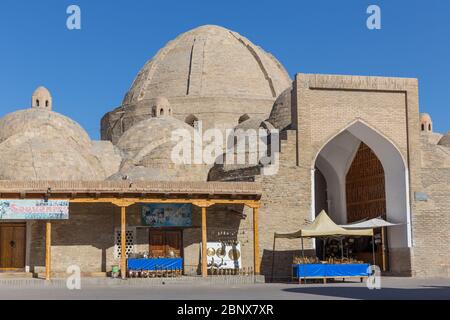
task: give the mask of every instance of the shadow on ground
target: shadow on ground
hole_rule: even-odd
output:
[[[425,286],[418,288],[383,288],[379,290],[369,290],[366,286],[358,287],[325,286],[315,287],[303,287],[299,286],[298,288],[291,288],[283,289],[283,291],[292,293],[313,295],[322,296],[326,296],[332,298],[343,299],[384,300],[450,300],[450,287],[446,286]]]

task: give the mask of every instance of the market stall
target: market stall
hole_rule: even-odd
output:
[[[128,272],[130,277],[173,277],[182,275],[183,265],[183,258],[129,258],[127,261]]]
[[[343,237],[347,236],[358,237],[364,236],[369,237],[373,237],[373,229],[370,228],[364,229],[359,228],[355,229],[346,229],[334,223],[329,217],[325,211],[322,211],[312,223],[293,233],[284,234],[278,233],[274,234],[273,254],[275,253],[276,245],[276,239],[301,239],[302,247],[302,256],[294,259],[293,264],[292,275],[294,279],[302,280],[311,279],[323,279],[324,283],[328,278],[343,278],[343,279],[355,277],[362,279],[369,276],[369,264],[365,264],[352,259],[344,258],[343,253],[340,259],[334,259],[327,261],[321,261],[316,257],[305,257],[303,238]],[[275,260],[273,256],[272,263],[272,274]]]

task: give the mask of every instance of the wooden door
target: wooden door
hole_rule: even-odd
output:
[[[25,224],[7,224],[3,225],[0,225],[0,269],[7,270],[21,269],[25,268],[25,258],[26,236],[26,228]]]
[[[149,250],[150,256],[155,257],[164,257],[165,255],[165,241],[164,232],[162,231],[150,231],[150,245]]]
[[[172,250],[173,251],[176,258],[177,257],[181,257],[182,250],[181,249],[182,242],[181,235],[181,231],[166,231],[165,237],[166,253],[168,256]]]
[[[182,235],[180,230],[150,230],[149,249],[150,256],[155,257],[168,257],[172,250],[177,258],[182,256]]]

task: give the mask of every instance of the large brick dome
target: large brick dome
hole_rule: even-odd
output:
[[[163,48],[142,68],[125,97],[121,107],[105,115],[102,121],[102,138],[116,143],[121,135],[135,123],[149,117],[149,105],[160,95],[169,98],[174,111],[173,116],[184,122],[188,117],[193,116],[202,121],[205,128],[231,129],[237,125],[241,116],[246,113],[251,117],[267,118],[275,100],[285,89],[291,86],[291,80],[285,69],[274,57],[239,34],[223,27],[207,25],[202,26],[182,34],[170,42]]]
[[[124,105],[135,103],[145,99],[151,99],[161,95],[169,98],[191,96],[204,96],[213,97],[222,96],[275,99],[291,82],[289,77],[282,65],[272,56],[239,34],[222,27],[208,25],[202,26],[182,34],[162,48],[143,68],[139,73],[123,102]]]

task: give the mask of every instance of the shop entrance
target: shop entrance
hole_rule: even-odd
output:
[[[183,254],[182,247],[182,230],[150,230],[149,235],[149,253],[150,257],[159,258],[181,258]]]
[[[10,271],[24,269],[25,267],[26,238],[26,223],[19,223],[17,224],[0,224],[0,271]]]
[[[395,228],[374,230],[374,241],[368,238],[354,239],[336,239],[326,246],[334,252],[323,252],[323,243],[317,243],[316,248],[320,257],[329,254],[337,256],[345,255],[360,261],[372,262],[372,242],[374,242],[376,261],[383,271],[392,270],[393,263],[396,259],[396,253],[411,246],[411,236],[409,226],[409,215],[408,178],[404,160],[398,148],[389,140],[361,121],[356,121],[327,142],[319,151],[314,162],[313,204],[315,215],[324,209],[333,221],[338,224],[343,225],[359,221],[380,217],[388,221],[398,224]],[[344,253],[339,249],[344,245]]]

